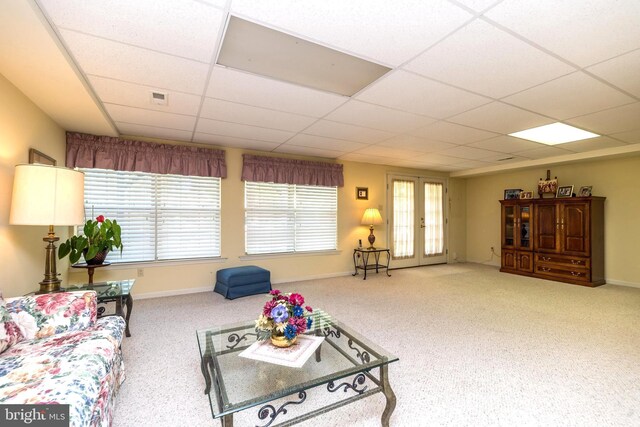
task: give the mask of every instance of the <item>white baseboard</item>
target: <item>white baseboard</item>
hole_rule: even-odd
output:
[[[629,282],[613,279],[605,279],[607,285],[608,284],[617,285],[630,287],[639,288],[640,288],[640,283]]]
[[[140,294],[135,294],[135,300],[146,299],[175,296],[189,294],[207,292],[212,292],[214,287],[213,285],[209,286],[193,288],[180,289],[164,291],[144,293]]]
[[[135,294],[135,300],[166,297],[207,292],[212,292],[214,288],[214,285],[208,286],[191,288],[179,289],[164,291]],[[347,272],[331,273],[327,274],[308,276],[278,280],[272,281],[272,284],[280,284],[301,281],[321,279],[351,275],[352,271]]]

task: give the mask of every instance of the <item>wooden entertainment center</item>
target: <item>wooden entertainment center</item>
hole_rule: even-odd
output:
[[[570,197],[566,198],[517,199],[501,200],[501,271],[592,287],[604,284],[604,205],[605,197]]]

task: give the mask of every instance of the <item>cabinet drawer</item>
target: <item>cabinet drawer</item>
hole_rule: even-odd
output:
[[[543,254],[537,253],[535,256],[535,264],[548,264],[557,267],[565,268],[569,268],[572,270],[580,270],[585,269],[589,270],[591,267],[591,262],[590,258],[577,257],[573,256],[568,256],[549,254]]]
[[[549,276],[562,279],[569,279],[575,281],[590,282],[590,271],[587,269],[572,269],[551,264],[539,263],[535,265],[535,273],[540,275]]]

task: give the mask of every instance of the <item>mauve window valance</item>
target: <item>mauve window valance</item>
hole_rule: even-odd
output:
[[[244,154],[243,158],[242,181],[281,183],[303,185],[330,186],[335,186],[340,187],[344,186],[343,169],[343,164],[338,164],[279,158],[275,157],[268,157]]]
[[[227,174],[224,150],[179,145],[163,144],[123,139],[112,137],[67,132],[66,161],[66,166],[70,168],[92,168],[107,169],[119,171],[130,171],[191,176],[216,177],[226,178]]]

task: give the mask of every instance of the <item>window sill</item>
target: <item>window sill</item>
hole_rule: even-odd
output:
[[[201,264],[218,263],[226,262],[229,258],[219,257],[214,257],[210,258],[205,258],[183,259],[177,260],[155,261],[126,262],[118,263],[112,263],[108,268],[108,270],[123,270],[128,269],[151,268],[155,267],[178,266]],[[74,273],[79,272],[80,269],[69,267],[69,273]]]
[[[271,253],[244,255],[238,258],[243,261],[265,259],[267,259],[297,257],[322,256],[340,255],[344,251],[340,250],[324,250],[320,251],[296,252],[275,253]]]

